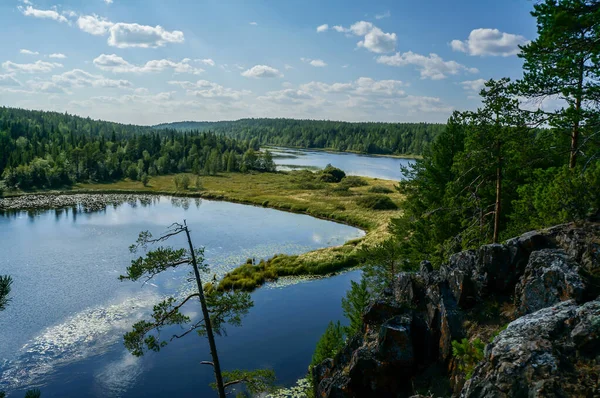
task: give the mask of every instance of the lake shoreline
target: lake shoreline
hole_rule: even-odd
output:
[[[301,214],[358,228],[364,231],[365,235],[361,238],[351,240],[339,246],[333,246],[308,252],[298,255],[278,255],[257,264],[242,264],[223,278],[219,284],[222,290],[237,289],[252,291],[267,282],[276,280],[282,276],[299,276],[303,275],[326,276],[361,265],[361,250],[379,243],[389,236],[388,226],[391,219],[397,215],[399,210],[375,211],[357,206],[356,199],[370,194],[368,189],[374,186],[385,186],[393,190],[397,181],[360,177],[366,182],[365,186],[351,188],[348,196],[336,196],[330,192],[337,184],[328,184],[322,189],[302,189],[297,187],[294,179],[297,174],[293,172],[288,173],[278,172],[276,173],[226,173],[216,176],[200,176],[204,188],[200,190],[190,189],[186,191],[174,189],[173,179],[174,175],[153,177],[147,187],[136,181],[124,180],[106,184],[79,184],[70,189],[13,193],[7,197],[26,198],[31,195],[45,195],[52,196],[86,194],[112,195],[117,194],[142,195],[158,195],[218,200],[267,208]],[[387,195],[397,202],[401,200],[401,195],[396,192]]]
[[[424,158],[422,155],[398,154],[374,154],[348,150],[346,151],[341,151],[330,148],[316,148],[294,147],[289,146],[283,147],[265,145],[261,147],[261,149],[270,150],[287,150],[285,149],[293,150],[321,152],[335,154],[350,154],[371,157],[377,157],[397,159],[401,159],[416,160]]]

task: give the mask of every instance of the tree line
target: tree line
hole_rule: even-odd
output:
[[[91,120],[59,113],[32,111],[10,108],[0,108],[0,173],[7,187],[24,189],[60,187],[86,181],[112,181],[128,178],[145,182],[152,176],[191,171],[196,174],[214,174],[225,171],[231,172],[255,170],[262,171],[275,171],[275,165],[269,152],[258,153],[258,145],[245,140],[240,140],[207,132],[179,132],[172,130],[157,131],[152,129]]]
[[[330,149],[338,151],[347,151],[371,154],[405,154],[420,155],[427,149],[432,140],[444,130],[444,124],[422,123],[381,123],[373,122],[355,123],[335,121],[303,120],[291,119],[243,119],[235,121],[209,122],[182,122],[165,124],[154,126],[159,129],[172,128],[182,131],[210,131],[223,135],[243,140],[248,140],[255,144],[305,148]]]

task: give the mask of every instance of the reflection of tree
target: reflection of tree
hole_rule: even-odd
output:
[[[172,197],[171,200],[172,205],[179,208],[182,208],[187,211],[189,209],[191,201],[190,198],[184,197]]]

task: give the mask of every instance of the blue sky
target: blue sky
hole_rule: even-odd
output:
[[[356,121],[445,121],[453,110],[473,109],[479,105],[477,93],[484,80],[506,76],[517,78],[521,75],[521,61],[516,55],[518,46],[536,37],[535,21],[529,14],[533,2],[525,0],[390,1],[240,0],[62,0],[1,0],[0,5],[0,32],[4,39],[0,44],[0,104],[34,109],[54,110],[127,123],[147,124],[183,120],[228,120],[246,117],[286,117]]]

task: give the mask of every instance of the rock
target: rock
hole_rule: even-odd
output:
[[[364,327],[362,335],[352,338],[332,362],[325,363],[315,371],[315,392],[317,397],[381,397],[400,398],[413,396],[412,385],[424,390],[428,385],[438,387],[435,395],[474,397],[533,397],[600,396],[600,303],[597,298],[600,288],[600,224],[589,223],[581,226],[569,224],[546,230],[529,232],[502,244],[493,244],[455,254],[436,271],[429,262],[422,262],[418,273],[399,273],[381,295],[368,306],[363,316]],[[473,378],[466,383],[459,359],[452,356],[452,341],[481,336],[485,339],[507,321],[492,316],[505,316],[507,309],[499,310],[499,303],[506,303],[510,297],[514,297],[517,315],[525,315],[510,324],[486,349],[483,361],[476,366]]]
[[[414,360],[414,354],[411,335],[411,327],[412,319],[408,314],[401,316],[397,316],[385,322],[381,327],[378,339],[378,356],[383,362],[392,363],[397,366],[403,368],[408,368],[412,367]]]
[[[382,324],[387,320],[406,311],[406,307],[397,301],[382,299],[378,299],[370,304],[365,311],[363,315],[363,323],[371,325],[378,325]]]
[[[600,347],[598,340],[600,329],[600,299],[579,306],[575,300],[569,300],[522,317],[509,324],[508,328],[499,334],[485,350],[485,358],[475,369],[473,376],[465,385],[460,396],[468,398],[487,397],[592,397],[600,395],[600,386],[598,379],[600,372]]]
[[[566,300],[573,299],[581,303],[585,289],[584,283],[579,274],[579,265],[563,251],[556,249],[544,249],[532,253],[522,278],[515,290],[517,309],[519,315],[525,315]]]

